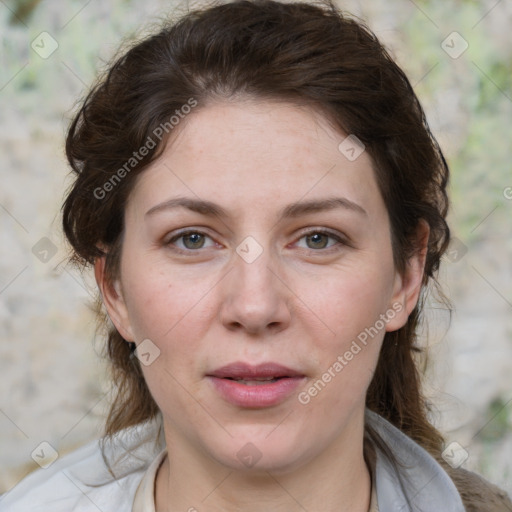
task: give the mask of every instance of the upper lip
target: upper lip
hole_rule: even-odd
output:
[[[250,379],[286,377],[305,376],[300,372],[276,363],[270,362],[264,363],[257,365],[252,365],[242,362],[234,362],[217,369],[207,375],[219,378]]]

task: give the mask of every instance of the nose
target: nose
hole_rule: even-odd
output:
[[[284,277],[270,256],[268,250],[264,250],[257,259],[251,262],[247,261],[238,254],[234,255],[233,268],[222,282],[220,316],[221,323],[229,330],[244,332],[254,335],[261,334],[277,333],[287,328],[291,320],[290,304],[292,295],[290,289],[286,286]]]

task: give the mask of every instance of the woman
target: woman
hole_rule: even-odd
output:
[[[65,148],[76,178],[63,206],[63,225],[77,264],[93,264],[102,302],[109,317],[108,348],[116,391],[103,440],[86,446],[27,478],[0,501],[0,510],[204,511],[415,511],[512,510],[506,494],[443,456],[443,436],[429,422],[414,360],[416,332],[426,292],[432,284],[450,236],[446,221],[448,168],[407,79],[367,27],[339,12],[334,6],[243,0],[194,12],[138,43],[118,59],[88,95],[70,127]]]

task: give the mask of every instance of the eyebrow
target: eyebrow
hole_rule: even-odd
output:
[[[361,215],[368,216],[366,210],[358,204],[344,197],[331,197],[325,199],[294,202],[281,209],[278,215],[279,221],[288,218],[296,218],[308,214],[340,208],[357,213]],[[153,215],[158,212],[182,207],[206,216],[225,218],[229,217],[228,213],[224,208],[217,204],[207,200],[203,200],[185,197],[176,197],[155,205],[146,212],[145,216]]]

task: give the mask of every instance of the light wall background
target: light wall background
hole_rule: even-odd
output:
[[[178,3],[159,0],[68,1],[2,0],[0,4],[0,376],[0,492],[10,489],[23,476],[38,467],[30,455],[43,442],[49,442],[61,455],[100,435],[108,398],[108,381],[99,355],[102,339],[94,336],[94,318],[87,304],[94,292],[89,275],[82,276],[66,263],[67,250],[60,231],[59,207],[69,180],[63,149],[64,134],[77,99],[82,96],[105,60],[112,56],[122,39],[169,12]],[[512,493],[512,183],[510,120],[512,116],[512,2],[496,0],[454,1],[375,0],[358,2],[340,0],[339,5],[366,20],[406,71],[425,108],[430,126],[442,145],[452,170],[450,223],[456,239],[441,268],[441,280],[456,309],[450,327],[447,313],[432,304],[428,337],[432,354],[426,389],[436,408],[432,419],[446,435],[448,443],[457,442],[470,455],[462,466],[479,472]]]

